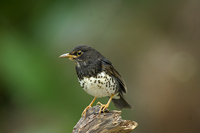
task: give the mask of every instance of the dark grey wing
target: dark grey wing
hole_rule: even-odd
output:
[[[125,94],[127,92],[127,88],[125,83],[122,77],[112,65],[112,64],[108,59],[104,58],[102,61],[102,65],[103,67],[102,68],[106,70],[109,74],[116,78],[119,83],[121,89]]]

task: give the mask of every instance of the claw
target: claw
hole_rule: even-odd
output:
[[[85,118],[87,110],[92,106],[88,105],[90,106],[87,106],[84,110],[81,115],[82,117],[84,115]]]
[[[106,103],[108,104],[101,104],[100,102],[96,103],[101,105],[101,107],[99,111],[99,115],[101,112],[105,112],[105,111],[108,107],[114,95],[115,94],[112,94],[108,102]]]
[[[99,115],[101,112],[105,112],[105,109],[107,109],[109,105],[107,104],[101,104],[101,107],[99,111]]]
[[[90,104],[85,108],[81,115],[82,117],[83,115],[86,116],[86,113],[89,108],[93,106],[92,105],[96,99],[96,97],[94,97],[94,98]]]

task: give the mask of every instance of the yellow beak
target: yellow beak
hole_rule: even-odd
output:
[[[61,58],[70,58],[68,59],[72,60],[78,56],[72,55],[71,55],[68,53],[64,54],[63,54],[58,57]]]

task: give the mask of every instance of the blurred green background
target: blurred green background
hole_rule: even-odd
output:
[[[0,1],[0,133],[70,133],[78,120],[83,110],[91,101],[93,97],[84,92],[79,85],[75,71],[75,64],[69,60],[65,59],[59,59],[58,56],[64,53],[69,52],[76,46],[80,44],[86,44],[93,47],[99,51],[110,60],[123,77],[126,82],[128,89],[128,93],[125,97],[134,106],[134,110],[122,110],[122,118],[136,121],[140,125],[133,131],[136,133],[200,133],[200,59],[200,0],[165,0],[161,1],[135,0],[113,0],[89,1],[45,0],[25,1],[21,0],[15,1]],[[97,100],[105,104],[109,98],[101,98]],[[110,110],[116,109],[111,103]]]

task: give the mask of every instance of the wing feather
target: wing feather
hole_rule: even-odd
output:
[[[127,88],[125,83],[122,77],[112,65],[112,64],[108,59],[104,58],[102,61],[102,65],[104,66],[103,69],[104,69],[111,75],[116,78],[119,83],[121,90],[125,93],[127,93]]]

